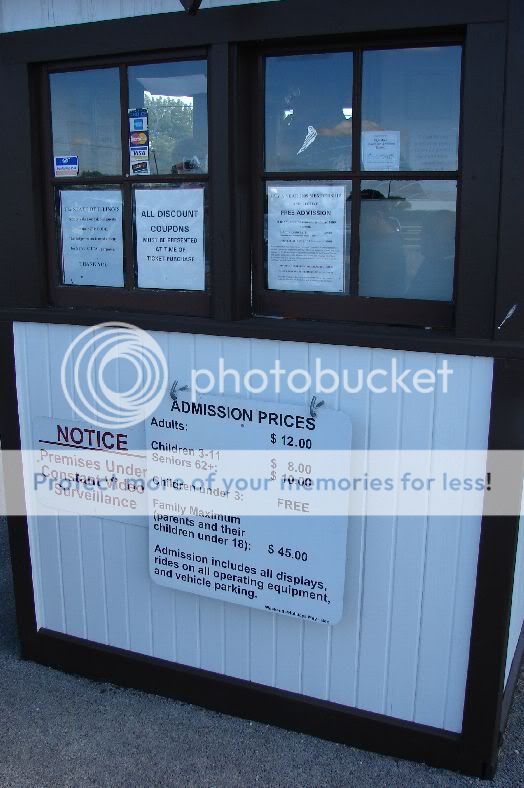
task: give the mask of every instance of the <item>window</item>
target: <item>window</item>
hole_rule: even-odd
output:
[[[54,216],[54,229],[50,230],[51,280],[53,299],[61,304],[132,306],[139,309],[164,308],[183,314],[209,314],[208,123],[207,60],[203,57],[140,63],[110,64],[82,69],[77,67],[48,73],[48,84],[51,115],[48,197]]]
[[[203,50],[156,56],[48,68],[46,73],[49,108],[47,184],[51,297],[56,305],[123,307],[205,317],[276,317],[452,328],[454,316],[462,47],[453,39],[387,48],[378,45],[287,48],[244,48],[235,70],[225,56],[210,56]]]
[[[265,128],[259,147],[260,172],[255,184],[257,210],[264,218],[254,261],[254,301],[257,314],[287,317],[366,321],[431,326],[451,326],[453,312],[460,110],[461,46],[448,45],[283,54],[271,50],[261,53],[265,78],[263,97]]]

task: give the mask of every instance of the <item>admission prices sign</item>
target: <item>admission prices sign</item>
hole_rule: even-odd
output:
[[[152,580],[169,588],[318,622],[336,623],[342,616],[348,517],[310,515],[311,497],[320,494],[308,489],[313,476],[322,474],[322,456],[334,450],[349,450],[352,428],[348,415],[325,409],[313,418],[308,408],[237,399],[207,397],[197,402],[166,399],[160,409],[146,421],[146,441],[150,478],[156,479],[158,492],[149,495],[149,561]],[[272,503],[266,508],[245,507],[249,496],[257,495],[263,484]]]

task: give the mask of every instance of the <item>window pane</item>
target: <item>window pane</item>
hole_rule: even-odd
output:
[[[460,105],[461,48],[456,46],[374,51],[365,52],[363,62],[362,151],[363,170],[456,170],[458,166],[458,144]],[[397,145],[396,160],[392,160],[393,166],[380,166],[381,138],[377,132],[389,132],[386,142],[393,154]]]
[[[60,189],[58,196],[58,207],[60,215],[62,280],[65,285],[73,285],[115,287],[124,287],[123,266],[123,207],[121,190],[109,187],[93,188],[79,187],[81,188]]]
[[[121,174],[122,165],[121,156],[119,69],[96,69],[92,70],[59,73],[50,75],[53,144],[53,157],[78,156],[78,174],[83,177]]]
[[[353,57],[351,53],[328,53],[323,54],[277,57],[269,57],[266,61],[266,144],[265,151],[267,171],[351,170],[352,132],[352,107]]]
[[[207,226],[207,189],[204,183],[148,184],[134,189],[136,268],[137,287],[151,289],[204,291],[209,276]]]
[[[207,71],[207,61],[179,61],[181,62],[159,63],[128,68],[129,88],[129,109],[144,108],[148,113],[150,153],[149,160],[151,174],[169,175],[186,172],[207,173],[208,169]]]
[[[349,182],[302,182],[270,182],[266,188],[266,225],[265,230],[267,283],[269,289],[306,292],[345,293],[349,290],[350,223],[351,186]]]
[[[455,249],[456,181],[363,181],[361,196],[359,287],[359,294],[363,296],[452,301]]]

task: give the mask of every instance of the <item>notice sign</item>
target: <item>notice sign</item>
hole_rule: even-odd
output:
[[[306,407],[220,397],[206,397],[196,403],[186,400],[168,401],[145,423],[149,478],[155,480],[157,492],[149,492],[149,563],[152,580],[169,588],[321,623],[337,623],[342,616],[348,520],[346,516],[308,516],[311,497],[319,494],[310,488],[313,475],[325,476],[325,460],[335,450],[345,450],[341,466],[348,465],[352,426],[348,415],[325,409],[314,419]],[[244,503],[264,487],[271,506],[250,507],[244,515]],[[308,447],[301,451],[288,451],[288,447]]]
[[[362,131],[362,156],[363,168],[367,170],[388,171],[399,170],[400,166],[400,131]]]
[[[142,288],[189,290],[205,290],[204,213],[204,188],[177,189],[140,189],[135,191],[135,203],[138,285]]]
[[[316,291],[336,293],[344,292],[345,268],[345,229],[346,191],[344,185],[312,185],[305,186],[268,186],[268,287],[275,290]]]
[[[117,190],[74,190],[61,190],[60,198],[63,282],[68,285],[91,285],[113,287],[123,287],[122,194]]]

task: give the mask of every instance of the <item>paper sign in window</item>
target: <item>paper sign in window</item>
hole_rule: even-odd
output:
[[[340,293],[344,292],[345,222],[346,189],[344,185],[312,185],[305,186],[269,186],[268,191],[268,239],[267,260],[269,289],[300,291]]]
[[[60,196],[63,283],[67,285],[82,285],[116,287],[122,287],[124,283],[123,276],[122,205],[122,196],[119,190],[75,190],[62,190]]]
[[[400,131],[363,131],[362,136],[362,154],[363,168],[366,170],[387,171],[400,170]]]
[[[176,188],[174,189],[145,189],[135,191],[136,244],[138,275],[138,286],[143,288],[189,290],[201,291],[205,289],[204,212],[204,188]]]

